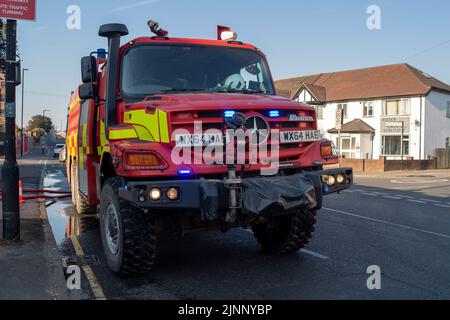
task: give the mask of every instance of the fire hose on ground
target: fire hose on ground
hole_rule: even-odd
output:
[[[71,192],[67,191],[61,191],[46,189],[23,189],[22,181],[19,181],[19,201],[21,205],[28,200],[43,200],[41,199],[48,200],[46,199],[53,200],[58,200],[66,198],[71,197]],[[24,194],[32,194],[30,195],[24,196]]]

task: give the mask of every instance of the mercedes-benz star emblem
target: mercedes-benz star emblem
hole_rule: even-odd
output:
[[[253,115],[253,116],[248,117],[243,127],[247,129],[247,130],[251,130],[252,135],[252,139],[258,138],[257,139],[257,141],[252,141],[253,146],[254,145],[260,145],[264,144],[268,140],[270,132],[270,130],[268,122],[262,117],[257,115]],[[254,136],[256,133],[256,137]]]

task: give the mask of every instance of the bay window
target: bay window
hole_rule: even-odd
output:
[[[382,155],[387,156],[401,156],[402,154],[402,136],[400,135],[391,135],[387,136],[382,136]],[[410,141],[409,136],[403,136],[403,154],[404,156],[408,156],[410,151]]]

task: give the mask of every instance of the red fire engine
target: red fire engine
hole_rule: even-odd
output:
[[[322,196],[349,188],[353,182],[352,169],[323,170],[324,165],[337,163],[338,159],[332,142],[321,139],[314,108],[277,96],[266,57],[257,47],[237,41],[237,35],[228,28],[219,26],[218,40],[205,40],[172,38],[153,21],[148,24],[155,36],[138,38],[121,45],[120,38],[128,34],[127,26],[119,24],[102,25],[99,35],[108,39],[108,51],[99,50],[82,59],[81,68],[82,82],[70,100],[67,145],[67,167],[74,204],[80,214],[99,212],[102,240],[109,267],[115,272],[125,276],[150,271],[155,260],[157,237],[163,231],[182,233],[187,231],[211,229],[251,228],[264,249],[276,253],[293,253],[304,247],[311,239],[316,221],[316,214],[322,204]],[[244,133],[244,140],[234,139],[237,132]]]

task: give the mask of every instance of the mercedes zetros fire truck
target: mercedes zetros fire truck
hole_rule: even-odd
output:
[[[339,162],[333,143],[321,138],[317,125],[317,116],[314,108],[276,95],[273,81],[265,55],[253,45],[240,42],[230,28],[218,27],[218,40],[173,38],[154,21],[149,21],[153,36],[137,38],[121,45],[121,37],[128,35],[127,27],[119,23],[100,26],[99,35],[108,39],[108,50],[95,51],[81,61],[81,84],[70,98],[67,143],[67,169],[72,192],[72,200],[79,214],[98,214],[105,256],[111,271],[123,276],[149,272],[155,261],[158,235],[166,231],[180,235],[193,231],[216,229],[226,232],[232,228],[250,228],[265,251],[281,254],[290,254],[304,248],[312,238],[316,221],[316,212],[321,209],[323,196],[349,188],[353,182],[353,171],[347,168],[323,170],[323,166]],[[245,152],[240,161],[207,162],[202,156],[208,149],[230,146],[234,147],[228,150]],[[256,143],[247,139],[240,143],[228,136],[231,130],[247,131],[258,138]],[[255,155],[255,149],[250,144],[260,146],[264,141],[271,153]],[[276,163],[276,170],[263,171],[270,163]],[[174,153],[183,155],[181,163]],[[268,138],[271,131],[278,133]],[[217,157],[217,151],[208,154]]]

